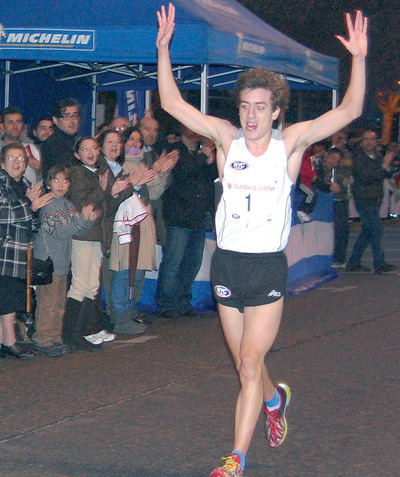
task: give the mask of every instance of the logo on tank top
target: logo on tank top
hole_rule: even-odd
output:
[[[215,285],[214,287],[215,293],[218,297],[225,298],[230,297],[231,295],[231,291],[227,288],[225,286],[219,285]]]
[[[231,168],[235,170],[240,171],[247,169],[249,167],[248,164],[242,161],[235,161],[231,163]]]
[[[233,213],[232,216],[232,218],[238,220],[236,219],[240,219],[240,215],[236,213]]]

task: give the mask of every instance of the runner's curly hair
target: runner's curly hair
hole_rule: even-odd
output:
[[[238,79],[235,86],[234,93],[237,106],[240,104],[241,94],[243,90],[248,89],[264,88],[270,90],[272,93],[272,103],[273,111],[278,107],[283,111],[285,110],[288,104],[290,91],[286,79],[277,73],[274,73],[261,67],[257,67],[239,75]]]

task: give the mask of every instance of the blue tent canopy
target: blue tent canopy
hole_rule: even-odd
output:
[[[60,84],[67,80],[82,80],[98,89],[115,89],[122,85],[127,89],[156,89],[156,54],[155,41],[157,33],[156,12],[164,2],[157,0],[136,1],[132,0],[19,0],[17,8],[11,8],[9,2],[0,2],[0,67],[13,78],[17,73],[26,72],[35,73],[37,88],[43,83],[38,74],[46,73],[47,77]],[[179,85],[183,88],[200,87],[202,66],[208,65],[208,86],[212,88],[228,87],[234,83],[238,74],[245,69],[259,65],[286,75],[290,81],[307,88],[338,89],[338,60],[318,53],[289,38],[261,20],[234,0],[175,0],[176,12],[176,28],[171,47],[171,58]],[[13,97],[12,80],[8,94]]]

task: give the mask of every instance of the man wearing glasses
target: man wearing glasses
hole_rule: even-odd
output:
[[[73,151],[75,141],[80,125],[80,103],[76,100],[72,98],[66,98],[59,101],[53,106],[52,117],[55,126],[54,133],[41,145],[42,159],[42,174],[45,178],[48,171],[54,165],[59,164],[68,167],[75,163]]]

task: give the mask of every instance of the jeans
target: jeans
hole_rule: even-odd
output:
[[[349,234],[349,225],[348,221],[349,217],[349,202],[346,200],[334,201],[334,223],[335,227],[334,238],[334,261],[340,263],[345,263],[346,259],[346,251],[348,242]]]
[[[361,231],[354,245],[351,257],[348,262],[348,267],[355,267],[360,265],[361,258],[366,248],[370,243],[373,256],[373,263],[375,270],[384,263],[384,253],[381,244],[383,229],[379,212],[380,204],[368,205],[355,204],[360,217],[361,227]]]
[[[191,309],[192,286],[196,276],[201,267],[205,240],[205,234],[204,230],[198,229],[192,229],[176,226],[167,226],[167,233],[166,244],[160,266],[157,288],[157,303],[161,312],[168,310],[173,310],[179,314],[183,314]]]
[[[129,270],[117,271],[112,272],[111,294],[112,310],[113,311],[118,314],[123,314],[126,310],[131,310],[134,315],[136,311],[136,305],[139,300],[145,275],[145,270],[137,270],[136,272],[132,291],[130,294],[129,277]]]

